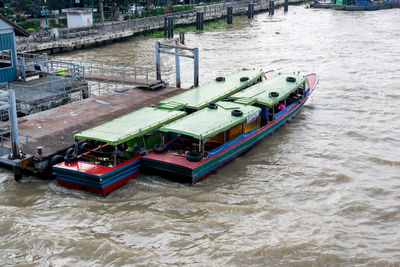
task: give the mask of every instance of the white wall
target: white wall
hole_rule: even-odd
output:
[[[67,16],[67,22],[68,28],[84,27],[91,26],[93,25],[92,14],[90,13],[79,13],[75,12],[73,13],[68,13]]]

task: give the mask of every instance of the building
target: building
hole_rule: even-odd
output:
[[[71,8],[67,9],[64,9],[61,11],[67,13],[67,22],[68,28],[85,27],[89,27],[93,25],[92,10],[88,8]]]
[[[7,18],[0,14],[0,83],[9,82],[16,80],[17,76],[17,56],[16,47],[15,36],[21,36],[28,37],[29,33],[17,25],[7,19]]]

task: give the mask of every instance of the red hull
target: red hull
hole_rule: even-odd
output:
[[[135,178],[139,173],[140,172],[136,172],[106,187],[102,188],[102,189],[90,186],[80,184],[63,180],[59,179],[57,179],[59,185],[70,189],[81,190],[87,191],[95,194],[102,195],[106,195],[117,188],[125,184],[131,179]]]

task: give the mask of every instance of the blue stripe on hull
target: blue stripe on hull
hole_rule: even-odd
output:
[[[222,165],[233,159],[253,146],[275,130],[277,129],[298,112],[307,100],[301,103],[298,107],[284,118],[278,121],[274,124],[262,131],[256,134],[248,140],[245,141],[246,145],[239,150],[233,152],[233,147],[217,157],[217,158],[213,159],[214,163],[208,168],[196,173],[196,169],[194,169],[192,181],[195,183],[198,180],[204,175],[213,171]],[[200,166],[196,168],[202,168]]]
[[[126,177],[135,173],[137,173],[141,170],[141,166],[139,165],[134,168],[132,168],[110,179],[105,182],[93,182],[86,180],[81,179],[77,179],[76,177],[71,176],[67,176],[60,174],[56,174],[56,179],[58,180],[62,180],[75,183],[102,189]]]
[[[107,180],[111,177],[117,172],[126,171],[130,169],[140,167],[142,166],[141,162],[142,158],[139,159],[134,161],[128,164],[114,170],[101,175],[96,175],[78,171],[67,169],[55,167],[53,167],[53,174],[57,176],[60,175],[66,176],[67,175],[63,173],[68,173],[68,175],[75,176],[80,175],[78,176],[82,176],[86,179],[91,180],[98,182],[101,182],[101,180]]]

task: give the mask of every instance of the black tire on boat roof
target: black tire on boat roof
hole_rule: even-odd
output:
[[[240,110],[235,109],[233,110],[232,110],[231,114],[232,116],[239,117],[243,115],[243,112]]]
[[[286,81],[291,82],[296,82],[296,78],[294,77],[288,77],[287,76]]]
[[[249,77],[241,77],[240,80],[242,82],[250,80],[249,79]]]
[[[217,109],[218,108],[218,104],[210,102],[210,103],[207,104],[207,107],[210,109]]]
[[[67,155],[64,157],[64,161],[67,163],[72,163],[77,161],[77,157],[76,156],[72,154],[73,155]]]
[[[163,144],[155,144],[153,148],[154,152],[158,154],[164,153],[166,149],[166,146]]]
[[[279,95],[279,93],[277,92],[270,92],[269,95],[269,97],[278,97]]]
[[[188,152],[186,155],[186,159],[189,161],[194,162],[198,162],[202,160],[202,156],[201,153],[197,152]]]
[[[49,165],[49,169],[50,168],[54,165],[58,164],[64,161],[64,157],[61,155],[57,155],[59,154],[55,155],[50,159],[49,163],[48,167]]]
[[[225,81],[225,77],[216,77],[216,81],[219,82]]]

